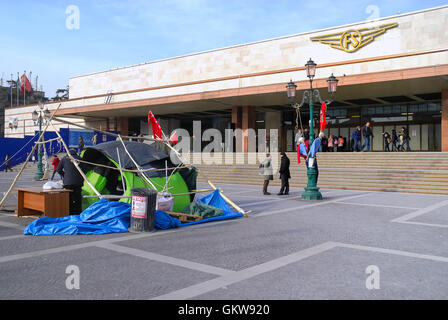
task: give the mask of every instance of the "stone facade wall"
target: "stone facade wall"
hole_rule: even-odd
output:
[[[285,69],[303,66],[311,56],[317,64],[322,64],[421,51],[443,49],[448,47],[448,6],[426,10],[412,14],[406,14],[380,19],[370,22],[363,22],[264,41],[205,52],[92,74],[70,78],[70,98],[74,98],[94,95],[155,87],[269,71]],[[376,37],[374,41],[354,52],[349,53],[331,48],[327,45],[310,41],[311,37],[319,36],[348,30],[371,27],[394,22],[398,23],[398,27],[393,28]],[[446,62],[447,55],[410,59],[390,60],[386,62],[370,62],[361,64],[347,65],[322,72],[325,75],[330,72],[341,74],[351,74],[382,71],[394,68],[408,68]],[[252,77],[240,81],[221,81],[217,83],[198,86],[188,86],[186,93],[196,92],[202,90],[218,90],[233,87],[259,85],[283,82],[286,78],[279,75]],[[302,71],[294,75],[297,80],[306,79]],[[165,90],[157,94],[172,94],[172,90]]]

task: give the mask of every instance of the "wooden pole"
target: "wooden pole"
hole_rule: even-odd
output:
[[[28,163],[31,156],[34,152],[40,140],[43,140],[43,137],[50,124],[50,122],[54,115],[59,109],[61,105],[60,103],[49,119],[44,129],[39,137],[38,141],[34,145],[26,160],[22,166],[20,170],[13,181],[13,182],[1,201],[0,202],[0,207],[1,207],[6,199],[7,198],[14,187],[19,177],[25,168]]]
[[[55,117],[55,120],[59,122],[76,126],[84,129],[93,130],[103,134],[109,135],[117,138],[121,135],[101,130],[86,126],[70,122],[62,119],[58,117]],[[167,142],[164,140],[160,139],[148,138],[142,137],[138,137],[138,139],[147,140],[145,141],[163,142]],[[122,136],[122,138],[133,139],[136,137],[134,136]]]
[[[146,175],[141,172],[142,169],[136,162],[130,154],[127,149],[122,139],[121,135],[118,135],[119,141],[121,142],[126,153],[138,170],[139,170],[138,175],[143,179],[149,184],[153,187],[153,189],[157,191],[157,189],[154,185],[149,179]]]
[[[239,212],[242,212],[245,217],[248,217],[247,213],[233,202],[222,193],[221,190],[217,190],[221,193],[220,194],[227,203],[233,207]],[[210,186],[215,190],[218,189],[209,181],[207,181]]]
[[[64,141],[60,135],[59,133],[51,122],[51,120],[50,119],[50,123],[53,128],[60,139],[67,152],[67,155],[68,157],[74,165],[79,172],[83,178],[87,183],[90,187],[100,199],[103,198],[102,196],[91,183],[85,175],[83,171],[80,169],[76,159],[74,159],[70,153],[68,148]]]

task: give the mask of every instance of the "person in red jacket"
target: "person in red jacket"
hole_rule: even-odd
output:
[[[52,181],[54,178],[54,176],[57,171],[57,168],[59,164],[60,160],[57,155],[55,155],[53,161],[52,160],[52,165],[54,169],[51,179]],[[61,175],[60,176],[61,180],[63,179]]]

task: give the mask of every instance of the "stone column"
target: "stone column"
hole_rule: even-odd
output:
[[[249,131],[250,129],[255,130],[255,119],[255,107],[251,106],[246,106],[242,107],[242,121],[243,143],[243,151],[245,152],[249,152],[249,150],[255,152],[256,148],[255,144],[254,146],[251,146],[250,150],[249,147]]]
[[[448,152],[448,89],[443,89],[442,91],[441,110],[442,114],[441,115],[441,151],[444,152]]]
[[[235,129],[241,129],[242,136],[235,134],[235,139],[242,139],[241,148],[236,147],[236,152],[249,152],[249,134],[248,136],[249,129],[255,130],[256,125],[255,112],[255,107],[251,106],[236,106],[232,108],[232,123]],[[236,143],[236,146],[239,146],[241,144]],[[253,146],[253,150],[255,150],[255,146]]]
[[[122,136],[128,136],[129,134],[129,121],[128,117],[119,117],[117,120],[117,126],[116,130],[119,131]]]
[[[234,150],[237,152],[242,152],[243,150],[242,145],[242,141],[243,137],[241,135],[237,134],[239,130],[236,129],[242,129],[242,107],[237,106],[233,106],[235,107],[232,107],[232,120],[233,129],[235,130],[234,134],[235,134],[234,146]]]

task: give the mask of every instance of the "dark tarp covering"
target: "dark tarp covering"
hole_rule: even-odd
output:
[[[218,208],[223,210],[223,215],[200,220],[186,223],[183,223],[182,226],[186,226],[201,223],[214,221],[231,219],[241,217],[243,217],[243,212],[234,212],[227,204],[220,194],[219,190],[216,190],[211,193],[198,200],[198,202]]]
[[[126,148],[132,156],[136,163],[140,166],[151,163],[155,161],[164,160],[169,160],[169,155],[159,150],[151,145],[132,141],[124,141]],[[111,141],[113,142],[103,143],[95,146],[94,149],[98,150],[105,154],[108,157],[112,159],[118,164],[118,158],[116,149],[118,148],[120,154],[120,158],[121,162],[123,168],[128,169],[136,169],[134,164],[127,154],[121,142],[119,141]]]
[[[209,218],[223,215],[223,210],[215,207],[198,202],[193,202],[183,209],[182,213],[189,214],[204,218]]]

